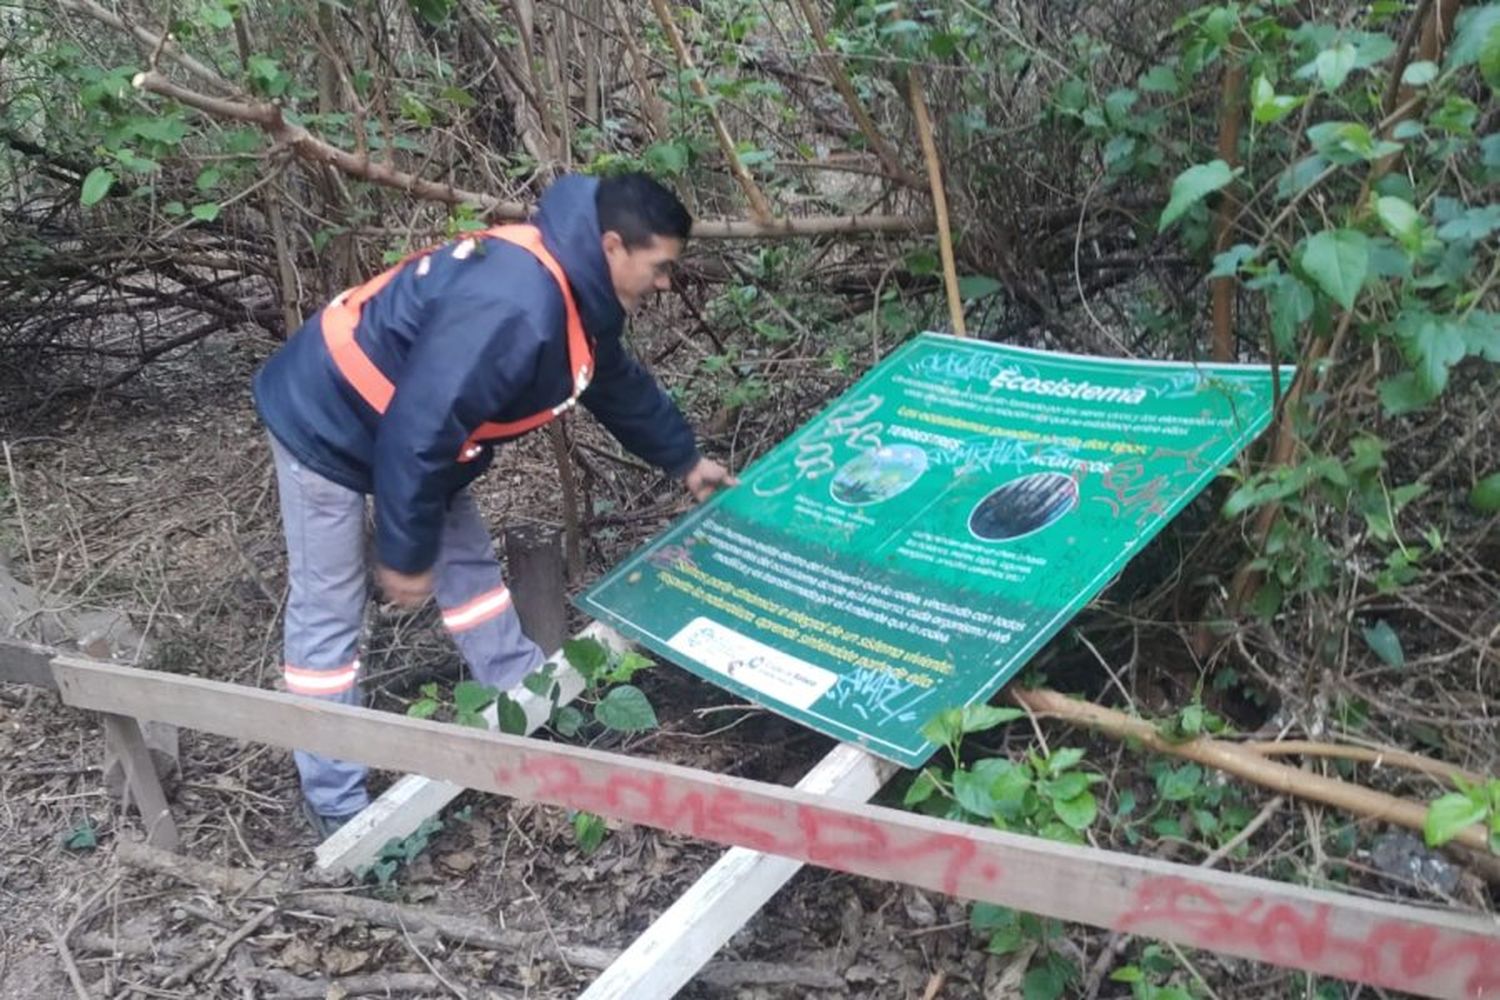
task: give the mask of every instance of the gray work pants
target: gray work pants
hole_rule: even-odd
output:
[[[284,623],[284,681],[289,692],[350,705],[360,704],[358,654],[364,608],[369,592],[365,562],[365,496],[330,481],[307,468],[272,438],[288,558],[289,594]],[[451,498],[443,524],[440,548],[434,571],[434,594],[445,624],[475,679],[504,691],[514,687],[543,661],[542,651],[523,634],[502,577],[489,532],[467,489]],[[297,750],[295,757],[304,793],[316,813],[344,817],[368,805],[364,766]]]

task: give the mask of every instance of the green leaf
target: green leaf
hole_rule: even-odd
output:
[[[207,192],[218,184],[222,177],[222,173],[218,168],[209,167],[200,172],[195,182],[196,188],[201,192]]]
[[[463,89],[455,86],[447,86],[441,90],[439,95],[441,99],[460,109],[471,109],[477,106],[477,101]]]
[[[1456,217],[1444,222],[1437,232],[1438,237],[1444,240],[1472,240],[1476,242],[1486,239],[1496,228],[1500,228],[1500,204],[1472,207]]]
[[[653,660],[633,650],[626,650],[608,672],[605,679],[611,683],[628,683],[637,672],[653,667]]]
[[[210,4],[202,8],[201,15],[204,21],[209,27],[220,30],[225,30],[233,26],[233,16],[229,11],[221,7]]]
[[[1059,1000],[1063,995],[1067,986],[1067,977],[1065,969],[1049,962],[1044,962],[1029,969],[1022,980],[1022,1000]]]
[[[1436,396],[1425,387],[1413,372],[1404,372],[1382,382],[1378,389],[1378,395],[1387,414],[1393,416],[1400,416],[1422,409],[1431,403]]]
[[[565,738],[571,738],[577,735],[585,720],[583,713],[573,706],[569,705],[558,709],[552,724],[557,733]]]
[[[1357,296],[1365,281],[1369,265],[1369,240],[1363,233],[1352,229],[1324,230],[1306,240],[1300,260],[1301,267],[1317,284],[1327,294],[1347,310],[1352,309]]]
[[[503,733],[514,735],[525,735],[528,727],[528,720],[525,710],[514,698],[504,693],[498,693],[496,697],[497,716],[499,730]]]
[[[1494,30],[1500,26],[1500,3],[1470,6],[1459,13],[1455,23],[1454,40],[1447,53],[1446,69],[1451,70],[1480,61],[1485,47]]]
[[[983,275],[965,275],[958,278],[959,298],[964,301],[972,301],[984,298],[1003,290],[1004,286],[1001,282],[991,277]]]
[[[497,688],[471,680],[459,681],[454,687],[453,692],[454,705],[457,711],[463,713],[480,713],[498,698],[499,692]]]
[[[1495,91],[1500,92],[1500,24],[1494,24],[1489,30],[1482,43],[1478,61],[1481,74],[1486,83]]]
[[[1278,180],[1276,196],[1278,200],[1284,201],[1302,193],[1329,167],[1329,161],[1321,155],[1313,155],[1302,158],[1285,169]]]
[[[64,836],[63,845],[64,849],[78,851],[95,849],[98,842],[96,830],[88,820],[84,820],[71,828]]]
[[[1181,767],[1167,770],[1157,777],[1158,790],[1165,801],[1185,801],[1197,793],[1202,782],[1202,770],[1197,764],[1189,764]]]
[[[597,640],[590,638],[581,638],[566,640],[562,646],[565,659],[588,683],[593,683],[599,672],[608,664],[609,656],[607,649]]]
[[[1316,305],[1314,294],[1302,281],[1292,275],[1278,275],[1279,279],[1271,285],[1267,294],[1273,338],[1277,347],[1285,353],[1295,353],[1298,332],[1302,324],[1313,316]]]
[[[1314,61],[1316,73],[1324,88],[1330,92],[1336,91],[1343,83],[1355,66],[1356,50],[1352,44],[1344,43],[1320,52]]]
[[[246,62],[246,69],[252,81],[260,91],[271,97],[279,97],[285,92],[290,84],[290,79],[282,71],[275,60],[263,55],[253,55]]]
[[[221,206],[216,202],[205,202],[193,206],[190,213],[195,220],[206,222],[213,222],[219,215]]]
[[[921,735],[932,743],[944,746],[952,745],[962,734],[963,712],[958,709],[944,709],[933,715],[920,729]]]
[[[1405,85],[1413,87],[1424,86],[1436,78],[1439,72],[1439,68],[1436,63],[1426,60],[1409,63],[1403,73],[1401,82]]]
[[[1377,620],[1374,625],[1362,628],[1361,633],[1367,645],[1387,665],[1398,668],[1405,667],[1405,657],[1399,637],[1385,620]]]
[[[939,788],[937,782],[930,771],[924,769],[909,786],[903,798],[903,806],[910,807],[925,801]]]
[[[1241,243],[1229,248],[1215,256],[1212,270],[1208,274],[1208,278],[1229,277],[1234,276],[1243,264],[1254,259],[1258,253],[1257,248],[1251,244]]]
[[[412,703],[408,708],[406,713],[409,717],[419,719],[429,719],[436,713],[439,707],[439,702],[431,698],[422,698]]]
[[[1017,914],[1013,909],[996,904],[981,902],[972,904],[970,919],[970,925],[973,930],[981,932],[991,932],[1015,925],[1017,921]]]
[[[1138,85],[1142,91],[1175,95],[1179,92],[1179,85],[1174,67],[1170,65],[1160,64],[1153,67],[1141,76],[1138,81]]]
[[[1032,781],[1028,768],[1012,765],[1009,769],[1000,771],[990,784],[990,793],[995,802],[997,814],[1008,820],[1018,820],[1027,807],[1028,794],[1032,789]],[[976,770],[987,762],[981,761]]]
[[[1258,76],[1252,87],[1251,94],[1252,116],[1257,124],[1271,124],[1280,120],[1306,102],[1306,98],[1289,95],[1278,95],[1270,81],[1264,76]]]
[[[80,203],[85,207],[94,205],[106,195],[116,179],[114,174],[109,170],[103,167],[95,167],[84,179],[81,190]]]
[[[1489,475],[1478,481],[1469,493],[1468,500],[1471,506],[1481,513],[1490,514],[1500,511],[1500,471]]]
[[[1071,799],[1053,801],[1053,809],[1058,818],[1074,831],[1083,831],[1091,825],[1097,816],[1097,803],[1092,793],[1086,790]]]
[[[1193,205],[1211,193],[1227,185],[1239,171],[1232,169],[1224,160],[1216,159],[1207,163],[1189,167],[1174,180],[1169,201],[1160,218],[1158,232],[1163,231]]]
[[[1318,123],[1308,128],[1307,136],[1317,151],[1333,163],[1347,165],[1363,161],[1372,161],[1399,151],[1403,148],[1402,144],[1385,140],[1378,140],[1365,125],[1355,122],[1330,121]]]
[[[1088,789],[1091,779],[1089,775],[1078,771],[1069,771],[1057,778],[1044,781],[1039,785],[1039,790],[1048,798],[1056,800],[1063,800],[1075,798]]]
[[[996,811],[997,805],[992,796],[989,789],[992,782],[986,780],[983,774],[978,774],[960,767],[953,774],[952,781],[955,800],[968,812],[987,819]]]
[[[523,679],[522,684],[526,689],[540,698],[546,699],[551,697],[556,686],[554,678],[555,664],[548,663],[541,669],[529,674]]]
[[[1055,776],[1077,765],[1084,758],[1084,750],[1077,748],[1062,748],[1053,752],[1046,760],[1046,768],[1048,773]]]
[[[1423,219],[1420,213],[1410,202],[1403,198],[1388,196],[1377,198],[1375,204],[1377,217],[1388,232],[1411,252],[1421,248]]]
[[[1025,713],[1021,709],[978,704],[965,706],[962,711],[961,732],[965,734],[984,731],[1023,717]]]
[[[1462,325],[1462,329],[1468,353],[1500,365],[1500,314],[1473,308]]]
[[[425,20],[434,27],[441,26],[448,16],[455,0],[410,0],[412,8]]]
[[[611,689],[595,707],[595,718],[607,728],[615,731],[634,732],[654,728],[658,723],[657,717],[646,695],[638,688],[631,685],[624,685]]]
[[[175,116],[165,116],[153,118],[142,118],[132,119],[130,129],[135,135],[147,141],[170,146],[177,146],[187,134],[187,126],[183,120]]]
[[[586,855],[592,854],[602,843],[607,832],[607,824],[601,816],[586,812],[579,812],[574,815],[572,823],[576,840],[582,853]]]
[[[1458,793],[1450,793],[1434,801],[1429,807],[1424,825],[1424,834],[1428,847],[1435,847],[1446,843],[1456,837],[1467,827],[1484,819],[1490,812],[1485,804],[1472,800],[1469,796]]]
[[[1423,312],[1409,312],[1400,316],[1395,325],[1395,333],[1407,357],[1412,363],[1420,385],[1434,398],[1447,387],[1449,369],[1466,356],[1468,347],[1464,328],[1449,317]]]

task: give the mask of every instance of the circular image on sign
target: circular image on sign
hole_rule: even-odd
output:
[[[913,445],[899,444],[871,449],[850,460],[838,469],[830,485],[831,496],[840,503],[852,506],[864,506],[889,500],[909,488],[927,470],[927,458],[922,448]]]
[[[979,539],[998,541],[1018,538],[1040,530],[1055,522],[1077,506],[1079,495],[1077,484],[1070,476],[1056,472],[1044,472],[1024,476],[995,489],[976,505],[969,519],[969,529]]]

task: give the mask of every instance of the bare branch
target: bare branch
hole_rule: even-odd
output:
[[[153,72],[138,74],[133,82],[137,88],[163,96],[218,118],[258,125],[278,145],[309,161],[332,166],[345,173],[379,185],[404,191],[416,197],[445,204],[476,206],[488,219],[519,221],[528,217],[527,206],[519,202],[503,201],[486,194],[428,180],[335,147],[309,133],[306,129],[286,122],[279,107],[270,104],[214,97],[186,89]],[[877,215],[851,215],[758,220],[710,219],[696,221],[692,234],[698,238],[741,239],[864,234],[868,233],[911,234],[931,231],[932,221],[924,217]]]
[[[57,0],[61,6],[74,12],[86,15],[121,31],[131,34],[151,52],[168,57],[197,78],[215,88],[234,94],[242,93],[236,85],[224,79],[218,72],[177,48],[170,35],[158,35],[143,27],[129,23],[93,0]],[[153,56],[152,65],[156,62]]]

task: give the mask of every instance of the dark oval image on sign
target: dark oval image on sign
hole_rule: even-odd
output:
[[[982,540],[1004,540],[1018,538],[1040,530],[1055,522],[1077,506],[1079,495],[1078,486],[1072,477],[1059,472],[1043,472],[1024,476],[997,488],[977,504],[969,518],[969,531]]]

